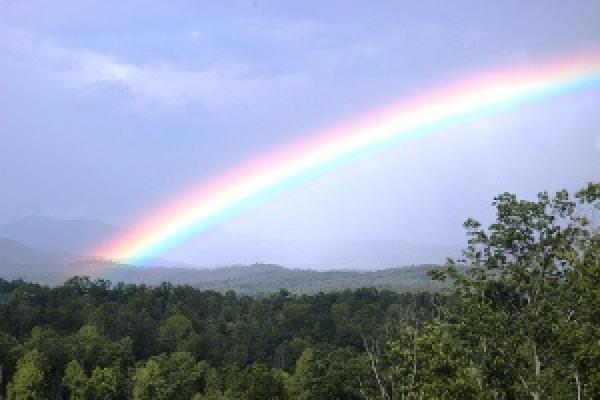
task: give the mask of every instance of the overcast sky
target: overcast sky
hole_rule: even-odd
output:
[[[31,214],[60,218],[91,218],[126,227],[152,209],[232,167],[313,132],[487,68],[600,46],[600,1],[320,1],[205,1],[47,1],[5,0],[0,4],[0,224]],[[398,240],[415,242],[462,243],[461,222],[470,215],[489,221],[491,197],[507,190],[529,198],[541,189],[578,188],[588,181],[600,179],[600,90],[578,93],[526,106],[380,153],[298,187],[224,224],[224,230],[283,240],[321,239]]]

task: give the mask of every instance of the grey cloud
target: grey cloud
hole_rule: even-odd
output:
[[[167,109],[179,109],[194,102],[211,111],[219,111],[257,97],[268,95],[267,91],[275,91],[286,90],[307,83],[301,75],[287,74],[258,76],[250,74],[249,68],[241,61],[217,62],[203,69],[186,69],[165,61],[148,64],[135,64],[122,61],[113,56],[87,49],[74,49],[61,46],[50,40],[40,40],[29,34],[21,32],[11,35],[16,39],[10,49],[14,55],[16,47],[21,59],[28,56],[36,59],[39,63],[39,68],[48,70],[63,85],[73,90],[89,89],[96,85],[112,85],[125,88],[134,108],[142,109],[148,106],[154,106]]]

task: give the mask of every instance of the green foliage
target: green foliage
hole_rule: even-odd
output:
[[[110,368],[106,368],[96,367],[92,372],[91,376],[89,379],[86,392],[86,398],[92,400],[108,400],[116,398],[117,390],[117,383],[114,371]]]
[[[63,380],[63,384],[68,390],[69,396],[69,400],[85,400],[85,396],[88,382],[88,379],[83,369],[77,360],[72,360],[67,366],[64,376]]]
[[[166,394],[168,399],[187,400],[192,397],[195,389],[199,387],[200,380],[205,374],[206,366],[202,363],[197,363],[192,354],[185,352],[178,352],[165,356],[159,357],[159,363],[161,371],[161,375],[166,379]]]
[[[429,293],[397,293],[367,288],[349,291],[297,296],[285,291],[263,297],[237,296],[234,292],[222,293],[201,291],[193,288],[167,285],[152,287],[119,284],[113,286],[104,281],[75,278],[61,286],[52,288],[20,282],[11,283],[0,280],[0,290],[7,302],[0,304],[0,351],[3,356],[1,362],[8,381],[14,374],[17,359],[23,351],[37,350],[47,361],[42,390],[45,397],[56,398],[63,396],[81,397],[84,380],[89,380],[97,369],[96,378],[107,378],[110,369],[116,383],[116,398],[190,398],[196,394],[215,399],[248,396],[260,389],[241,379],[261,371],[248,370],[254,363],[267,366],[277,387],[287,393],[297,387],[292,374],[297,360],[305,349],[310,347],[345,348],[356,356],[363,352],[363,335],[382,338],[395,330],[399,321],[409,320],[415,316],[428,321],[435,313],[432,307],[449,299],[441,295]],[[31,307],[32,315],[21,315],[22,302]],[[70,316],[71,326],[64,317],[55,320],[54,315]],[[20,333],[23,326],[31,326],[31,330]],[[332,366],[343,364],[340,357]]]
[[[168,318],[160,327],[159,330],[158,340],[164,350],[168,352],[179,351],[188,351],[193,350],[195,342],[198,340],[190,319],[180,314],[178,314]]]
[[[22,349],[16,338],[6,333],[0,332],[0,387],[5,388],[7,382],[14,373],[14,368],[20,356]]]
[[[456,269],[457,262],[451,261],[445,274],[436,273],[436,278],[453,278],[456,298],[460,300],[460,312],[449,312],[447,332],[462,349],[458,354],[448,353],[455,364],[468,359],[467,366],[479,383],[479,389],[470,396],[460,394],[465,399],[474,395],[495,398],[502,396],[512,398],[596,398],[599,394],[597,387],[598,346],[597,341],[599,324],[598,313],[598,241],[597,211],[600,207],[600,185],[590,184],[572,199],[568,192],[561,191],[552,196],[543,191],[535,201],[520,200],[514,195],[506,193],[494,198],[498,218],[487,229],[471,218],[464,223],[469,238],[464,260],[458,261],[467,268],[464,273]],[[419,393],[427,377],[419,370],[409,394]],[[397,343],[391,348],[397,355],[403,355]],[[436,382],[443,379],[436,373]]]
[[[219,400],[225,397],[224,396],[222,390],[222,385],[221,378],[218,372],[215,368],[208,368],[206,372],[206,377],[205,394],[204,399],[209,400]]]
[[[286,400],[287,396],[282,375],[277,374],[266,366],[262,364],[254,364],[241,375],[241,385],[243,393],[243,399],[248,400]]]
[[[166,379],[162,375],[159,362],[156,358],[152,358],[145,363],[144,365],[137,368],[133,377],[133,381],[132,398],[135,400],[163,400],[167,399],[168,389]]]
[[[42,354],[38,350],[33,350],[25,354],[18,362],[16,371],[11,382],[7,385],[7,400],[40,400],[45,398],[44,391],[44,359]]]
[[[452,327],[445,323],[435,322],[426,325],[421,329],[407,327],[401,338],[390,343],[390,357],[393,365],[390,372],[396,390],[406,398],[477,399],[484,397],[485,391],[482,386],[482,373],[472,361],[468,349],[459,342],[454,334]]]
[[[487,228],[473,218],[464,223],[469,241],[462,260],[449,260],[446,270],[430,270],[430,277],[444,283],[434,287],[451,289],[441,292],[399,293],[371,288],[299,295],[286,290],[258,297],[242,296],[231,291],[220,293],[164,283],[155,287],[119,284],[76,277],[59,287],[51,288],[19,281],[0,281],[0,343],[1,389],[8,399],[117,399],[212,400],[297,399],[301,400],[354,399],[600,399],[600,217],[600,184],[590,184],[573,196],[564,190],[552,196],[543,191],[536,200],[522,200],[507,192],[494,199],[497,217]]]
[[[307,348],[297,361],[294,376],[297,385],[295,389],[296,394],[299,399],[313,400],[322,399],[363,399],[366,392],[371,393],[374,389],[366,356],[351,349],[336,349],[328,350]]]

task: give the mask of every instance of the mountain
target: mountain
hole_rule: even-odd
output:
[[[0,276],[6,280],[21,279],[37,282],[51,284],[56,284],[61,282],[68,278],[73,270],[70,266],[77,260],[77,257],[66,253],[50,252],[37,250],[10,239],[0,238]]]
[[[59,260],[62,261],[69,258],[69,256],[65,254],[41,251],[37,250],[13,240],[4,238],[0,238],[0,262],[3,263],[24,264],[41,263],[53,263]]]
[[[0,238],[0,277],[8,280],[19,279],[51,285],[57,285],[75,275],[106,279],[113,282],[138,283],[156,285],[166,282],[190,285],[202,289],[220,291],[234,290],[245,294],[263,294],[285,289],[293,293],[309,293],[363,287],[367,286],[398,291],[438,290],[444,286],[430,280],[426,273],[434,267],[429,265],[393,268],[371,271],[290,269],[278,265],[264,264],[241,265],[217,268],[150,267],[123,265],[96,259],[86,259],[71,254],[37,250],[10,239]]]
[[[169,282],[173,284],[186,284],[202,289],[220,291],[234,290],[245,294],[259,294],[275,292],[281,289],[285,289],[293,293],[309,293],[362,287],[366,286],[399,291],[437,290],[442,287],[427,276],[427,272],[435,267],[429,265],[387,269],[372,271],[291,269],[277,265],[263,264],[242,265],[209,269],[205,268],[149,267],[121,265],[101,260],[85,259],[69,254],[37,250],[9,239],[0,238],[0,277],[7,280],[18,279],[52,285],[57,285],[75,275],[106,279],[113,282],[138,283],[153,285]]]
[[[118,232],[118,228],[102,222],[86,219],[59,220],[38,216],[28,216],[0,226],[0,237],[8,238],[34,248],[46,251],[63,252],[78,254],[85,254],[89,249]]]
[[[31,216],[0,226],[0,277],[7,279],[22,279],[49,284],[58,284],[75,275],[86,275],[96,278],[105,278],[115,282],[158,284],[165,281],[177,284],[189,284],[200,288],[224,291],[231,289],[246,293],[267,293],[283,288],[299,293],[367,286],[373,286],[395,290],[427,290],[438,287],[426,275],[430,265],[440,265],[446,257],[459,255],[459,250],[451,246],[424,244],[412,244],[395,241],[380,241],[318,240],[306,241],[264,239],[230,232],[220,227],[198,236],[167,255],[170,259],[195,260],[194,265],[224,266],[220,268],[197,268],[163,259],[147,260],[134,267],[89,258],[85,251],[119,232],[118,228],[94,220],[59,220],[36,216]],[[392,268],[403,265],[421,265],[425,266]]]

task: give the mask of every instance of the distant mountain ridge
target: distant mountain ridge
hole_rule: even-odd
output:
[[[430,291],[443,289],[445,285],[432,280],[428,275],[429,271],[439,266],[427,265],[391,268],[371,271],[293,269],[271,264],[255,264],[246,266],[234,266],[210,269],[134,267],[124,268],[111,268],[104,275],[113,282],[157,284],[164,282],[175,284],[188,284],[200,289],[220,291],[234,290],[241,293],[254,294],[272,293],[284,289],[297,294],[368,287],[373,287],[401,292],[412,291]]]
[[[0,238],[0,262],[4,263],[8,262],[18,264],[45,263],[75,259],[74,256],[64,253],[51,252],[38,250],[11,239]]]
[[[33,248],[46,251],[63,252],[78,254],[84,254],[91,248],[106,240],[120,230],[116,227],[99,221],[87,219],[76,219],[64,220],[48,218],[40,216],[29,216],[4,224],[0,226],[0,236],[17,241]]]
[[[282,288],[299,293],[369,286],[398,290],[430,290],[438,287],[426,275],[432,264],[442,263],[445,257],[456,255],[456,249],[450,246],[406,243],[390,241],[314,241],[268,240],[233,233],[221,228],[193,239],[184,246],[181,258],[194,259],[194,255],[201,259],[192,265],[219,266],[221,268],[194,268],[189,265],[162,259],[152,259],[141,262],[135,267],[89,257],[84,251],[121,232],[119,228],[93,220],[60,220],[34,216],[20,219],[0,226],[0,277],[7,279],[22,279],[52,285],[59,284],[75,275],[109,279],[114,282],[157,284],[164,282],[192,285],[201,288],[221,291],[232,290],[255,294],[272,292]],[[272,260],[271,263],[247,263],[258,260]],[[420,260],[436,260],[426,265]],[[422,266],[410,267],[396,267],[410,264]],[[184,258],[185,249],[193,251]]]
[[[189,285],[202,289],[220,291],[234,290],[241,293],[254,294],[269,293],[284,289],[294,293],[309,293],[361,287],[367,286],[398,291],[436,290],[442,287],[427,276],[427,272],[436,266],[429,265],[393,268],[373,271],[333,270],[320,271],[307,269],[290,269],[278,265],[264,264],[241,265],[217,268],[143,267],[137,267],[95,259],[85,259],[71,254],[40,251],[12,240],[0,238],[0,277],[7,280],[19,279],[51,285],[58,285],[75,275],[106,279],[115,282],[156,285],[166,282]]]
[[[37,250],[13,240],[4,238],[0,238],[0,276],[9,280],[20,279],[49,284],[56,284],[62,282],[70,269],[66,268],[78,259],[78,257],[70,254]]]

